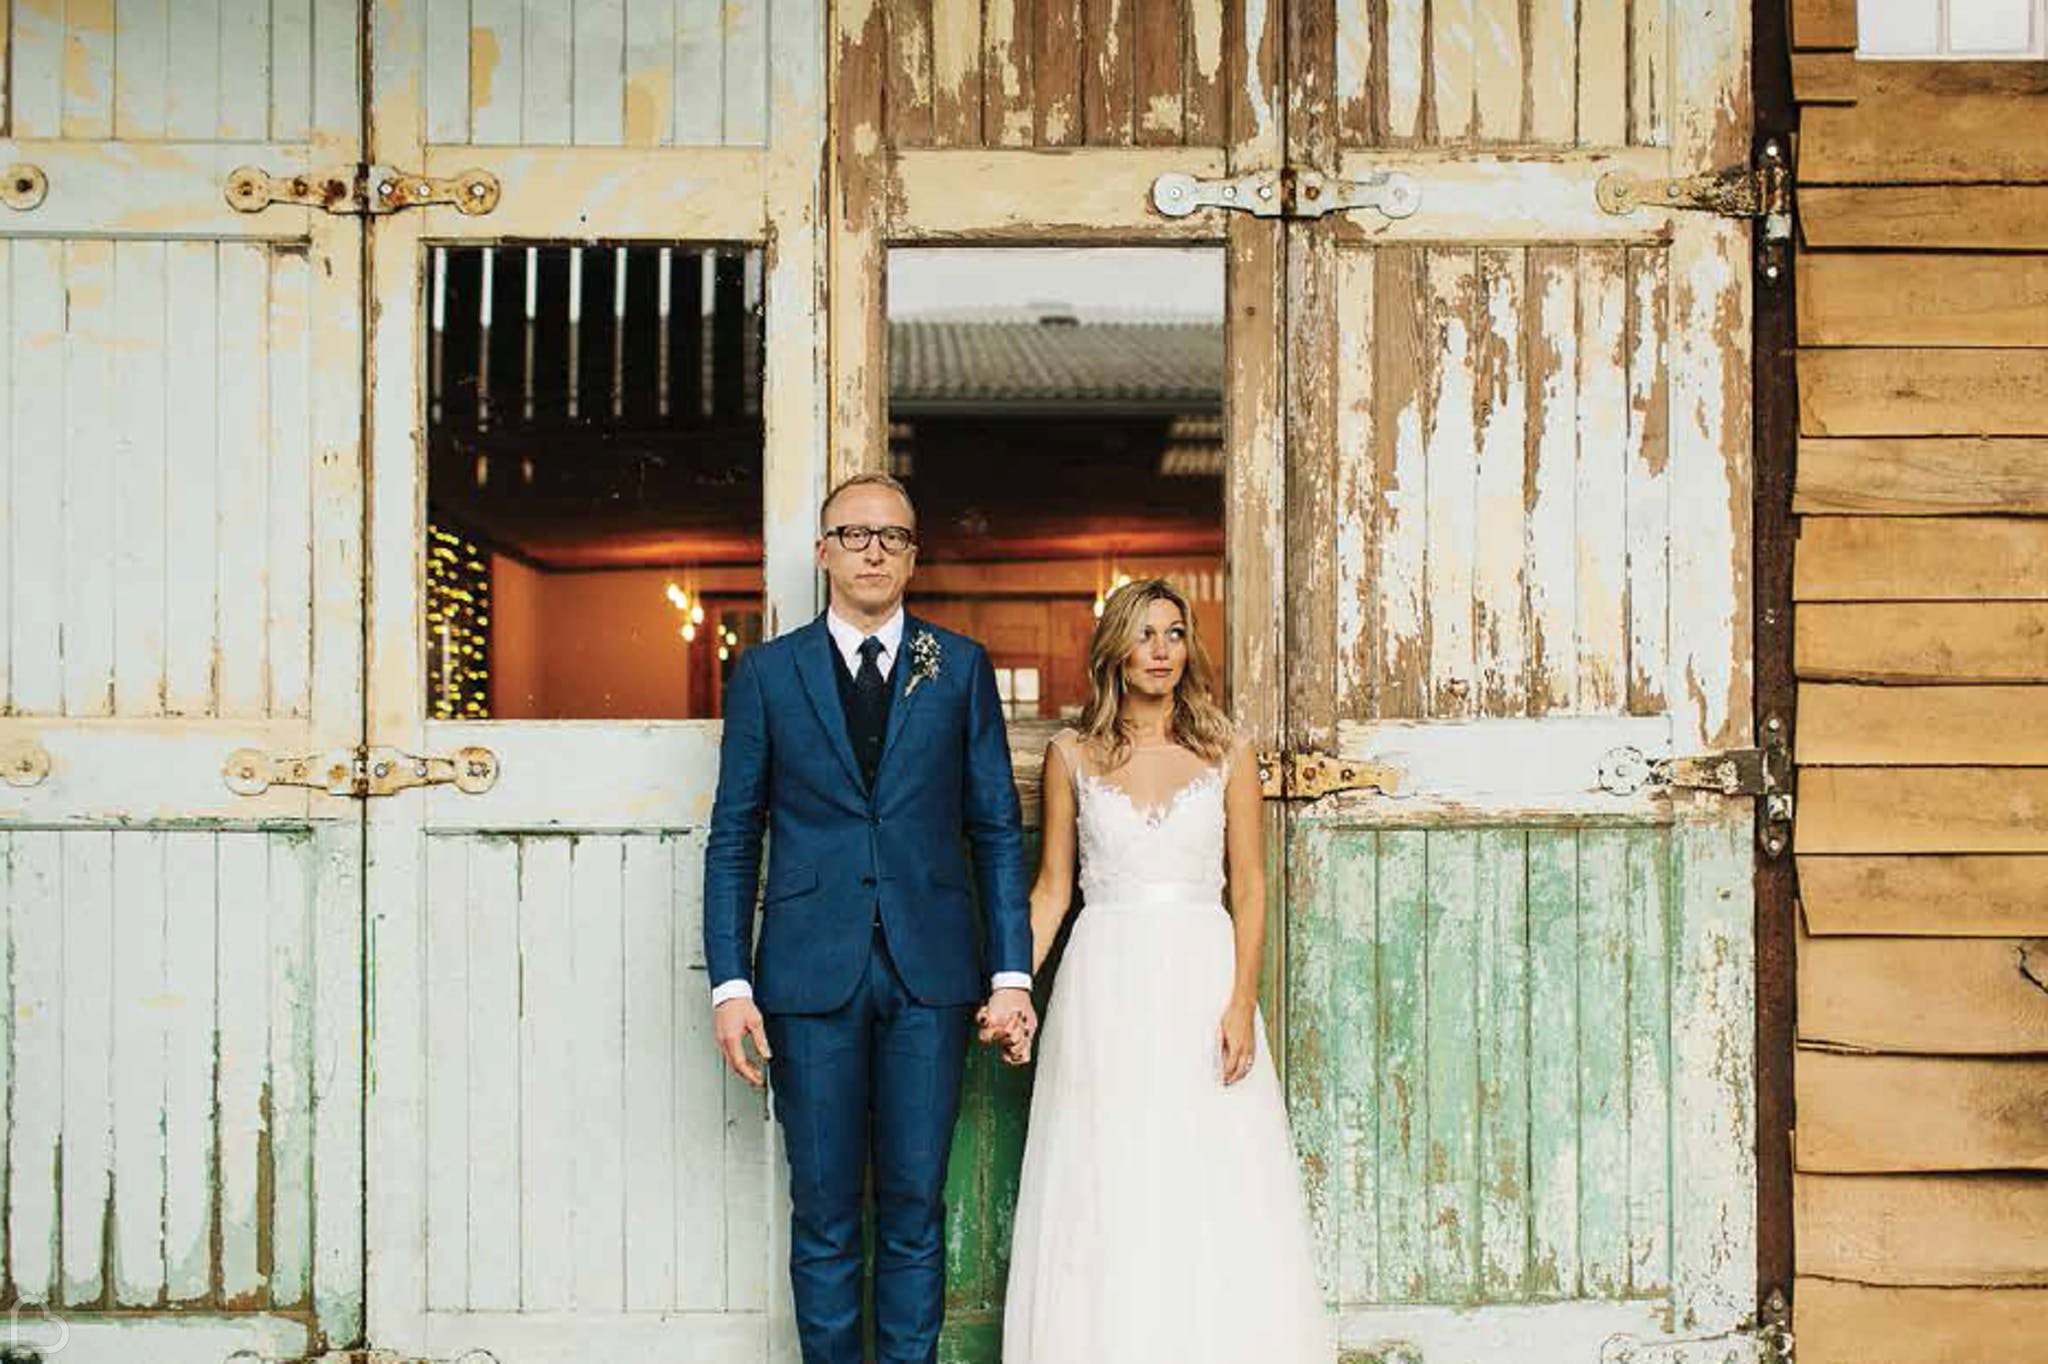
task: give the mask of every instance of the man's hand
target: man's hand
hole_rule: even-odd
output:
[[[745,1044],[749,1037],[762,1060],[772,1059],[772,1052],[768,1044],[763,1016],[751,998],[732,998],[718,1005],[714,1011],[714,1037],[729,1069],[756,1089],[764,1085],[764,1074],[748,1054]]]
[[[995,990],[977,1017],[980,1040],[985,1043],[1001,1043],[1005,1063],[1018,1066],[1028,1063],[1038,1021],[1029,991],[1013,988]]]

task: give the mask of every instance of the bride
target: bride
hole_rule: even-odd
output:
[[[1314,1271],[1291,1141],[1257,1006],[1265,907],[1261,793],[1254,759],[1212,697],[1212,672],[1185,598],[1165,580],[1131,582],[1110,596],[1090,646],[1091,697],[1078,726],[1054,739],[1045,756],[1042,858],[1030,899],[1036,969],[1069,911],[1076,853],[1084,902],[1051,997],[1030,1113],[1006,1301],[1003,1364],[1328,1364],[1335,1355]],[[1007,1060],[1028,1059],[1029,1032],[1004,1037]]]

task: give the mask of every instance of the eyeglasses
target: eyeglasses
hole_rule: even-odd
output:
[[[915,532],[907,527],[893,525],[885,526],[842,525],[825,529],[823,535],[827,538],[836,538],[846,551],[858,553],[867,550],[874,539],[878,536],[885,551],[891,554],[902,554],[917,542]]]

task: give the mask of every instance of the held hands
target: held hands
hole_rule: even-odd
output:
[[[1218,1031],[1222,1082],[1226,1085],[1234,1084],[1250,1073],[1256,1056],[1256,999],[1234,999],[1226,1006]]]
[[[976,1015],[979,1041],[999,1044],[1004,1062],[1015,1067],[1028,1064],[1038,1022],[1029,991],[1013,988],[996,990]]]
[[[763,1073],[746,1051],[745,1041],[750,1037],[762,1061],[772,1059],[772,1052],[767,1039],[763,1017],[751,998],[732,998],[718,1005],[714,1011],[714,1037],[729,1069],[752,1086],[759,1088],[765,1083]]]

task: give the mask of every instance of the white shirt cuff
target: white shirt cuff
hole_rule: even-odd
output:
[[[1032,977],[1029,973],[1017,972],[996,972],[992,977],[991,990],[1020,989],[1028,991],[1032,989]]]
[[[711,995],[711,1001],[714,1008],[732,999],[753,999],[750,983],[746,980],[737,978],[722,983],[714,988]]]

